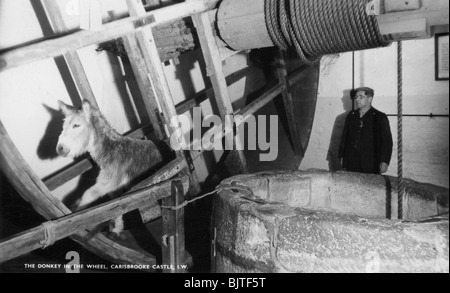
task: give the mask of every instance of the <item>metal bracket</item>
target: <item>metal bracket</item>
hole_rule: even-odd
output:
[[[137,20],[133,22],[134,26],[136,29],[153,23],[156,21],[154,15],[149,15],[148,17],[142,18]]]
[[[190,171],[193,172],[195,171],[195,167],[193,163],[192,157],[189,150],[184,150],[184,155],[186,159],[187,163],[188,166]]]

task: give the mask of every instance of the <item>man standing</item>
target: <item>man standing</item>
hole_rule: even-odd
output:
[[[383,113],[372,107],[372,103],[374,95],[374,90],[367,87],[362,87],[355,90],[356,94],[355,98],[357,110],[349,113],[346,119],[339,151],[339,156],[343,161],[343,168],[345,171],[366,173],[381,174],[386,173],[391,160],[393,143],[388,117]]]

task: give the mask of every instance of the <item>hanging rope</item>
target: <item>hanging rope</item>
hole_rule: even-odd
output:
[[[403,93],[402,64],[402,42],[398,42],[397,50],[398,60],[397,72],[398,82],[398,219],[403,219],[403,199],[404,193],[403,170],[403,111],[402,107],[403,101]]]
[[[376,17],[367,15],[366,7],[370,0],[320,0],[265,0],[265,15],[267,28],[270,36],[275,45],[286,51],[290,47],[295,48],[303,62],[307,64],[316,64],[323,55],[381,47],[389,45],[389,42],[384,41],[379,29]]]

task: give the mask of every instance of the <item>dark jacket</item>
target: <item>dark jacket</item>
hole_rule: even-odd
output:
[[[350,112],[346,119],[339,151],[339,158],[343,158],[343,166],[344,170],[356,172],[380,174],[379,165],[383,162],[390,164],[392,153],[393,141],[388,118],[385,114],[372,107],[361,119],[358,110]]]

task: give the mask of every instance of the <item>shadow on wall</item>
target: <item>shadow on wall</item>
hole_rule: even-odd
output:
[[[337,116],[334,123],[331,137],[328,151],[326,160],[327,159],[330,172],[335,172],[341,170],[342,168],[341,160],[338,157],[339,153],[339,149],[346,118],[350,111],[352,111],[352,101],[350,95],[351,89],[344,91],[341,99],[343,107],[344,113]]]
[[[59,109],[54,109],[44,104],[43,103],[43,107],[47,110],[51,117],[51,119],[40,142],[38,146],[37,153],[38,157],[43,160],[55,159],[59,156],[56,151],[56,147],[60,133],[61,133],[63,128],[64,116]]]

